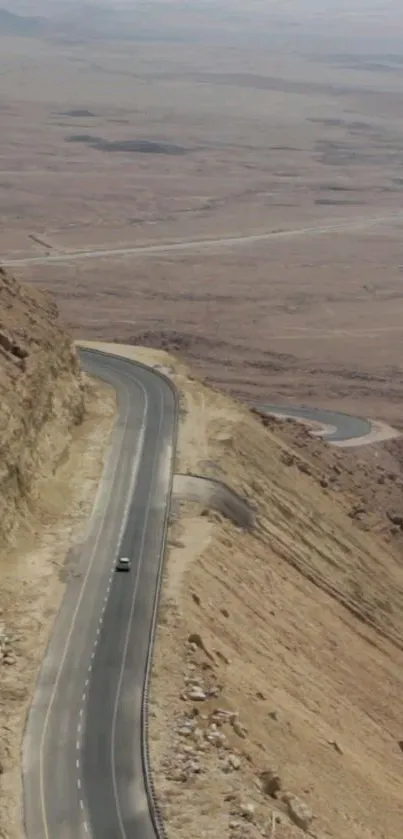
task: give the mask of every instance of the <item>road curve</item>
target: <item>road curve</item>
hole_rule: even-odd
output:
[[[42,666],[27,725],[23,753],[24,813],[26,837],[36,839],[154,839],[159,817],[152,804],[153,798],[148,762],[146,705],[171,490],[177,431],[178,406],[175,388],[159,373],[127,359],[92,350],[80,350],[83,369],[115,386],[118,402],[118,414],[104,475],[86,536],[75,558],[74,567]],[[114,572],[117,555],[132,556],[132,568],[129,574]]]
[[[296,420],[311,426],[311,436],[317,436],[334,446],[348,448],[379,443],[399,437],[401,432],[384,422],[362,418],[344,413],[304,406],[296,406],[272,404],[254,405],[261,412],[281,418],[288,418]]]
[[[340,442],[350,440],[363,438],[370,434],[372,430],[372,425],[369,420],[338,412],[313,408],[309,408],[305,406],[296,406],[284,405],[264,404],[258,407],[265,413],[290,418],[303,420],[317,424],[325,428],[323,431],[318,432],[322,438],[328,442]]]

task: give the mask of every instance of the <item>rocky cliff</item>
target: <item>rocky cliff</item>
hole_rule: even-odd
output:
[[[70,337],[61,325],[56,305],[44,294],[20,284],[0,267],[0,548],[13,540],[22,515],[36,499],[40,480],[53,472],[68,446],[74,426],[81,422],[84,412],[84,395],[77,355]]]

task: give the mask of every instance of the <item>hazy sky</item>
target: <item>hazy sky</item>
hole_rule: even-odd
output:
[[[311,11],[320,12],[324,14],[331,12],[359,12],[364,15],[377,10],[379,13],[392,11],[403,16],[403,5],[402,0],[260,0],[260,2],[243,0],[181,0],[139,0],[97,0],[0,0],[0,7],[7,7],[16,9],[20,7],[48,6],[50,8],[57,5],[100,6],[122,8],[133,8],[156,4],[172,5],[189,7],[193,5],[199,7],[208,5],[231,7],[242,7],[246,10],[259,5],[267,10],[272,10],[277,12],[294,12],[303,14]]]
[[[99,6],[119,8],[125,9],[157,4],[171,5],[189,7],[195,6],[199,8],[203,6],[227,7],[229,10],[232,6],[239,9],[241,6],[245,11],[251,8],[260,7],[266,11],[273,10],[276,14],[283,13],[307,14],[311,12],[320,13],[324,16],[328,14],[358,14],[367,15],[376,12],[380,14],[393,14],[403,17],[403,0],[259,0],[215,0],[146,0],[98,0],[0,0],[0,7],[17,10],[37,7],[50,8],[57,6]]]
[[[214,9],[214,20],[221,9],[241,11],[250,19],[250,27],[253,28],[255,23],[261,25],[260,17],[268,23],[272,14],[278,22],[282,20],[301,24],[306,33],[312,24],[312,37],[322,30],[329,39],[332,35],[332,24],[338,32],[338,37],[357,38],[361,35],[372,39],[375,50],[378,33],[391,42],[403,36],[403,0],[0,0],[0,7],[18,13],[59,17],[62,12],[96,9],[135,10],[140,7],[143,16],[150,12],[150,21],[154,16],[152,11],[162,6],[189,9],[193,7],[204,10],[204,15],[208,23],[209,8]]]

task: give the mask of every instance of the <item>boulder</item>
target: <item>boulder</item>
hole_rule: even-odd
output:
[[[252,802],[245,802],[240,804],[240,814],[246,821],[253,822],[255,814],[255,808]]]
[[[296,796],[287,796],[286,801],[288,813],[293,823],[298,827],[306,832],[309,828],[313,819],[313,815],[310,809],[306,803]]]
[[[190,688],[187,695],[189,700],[196,701],[205,701],[207,696],[205,692],[199,686],[195,685],[194,686]]]
[[[239,770],[241,765],[241,761],[239,757],[233,754],[230,754],[228,758],[228,763],[231,768],[235,770]]]
[[[282,783],[279,775],[276,771],[272,769],[268,769],[260,774],[260,779],[263,793],[270,796],[270,797],[275,798],[277,794],[281,789]]]

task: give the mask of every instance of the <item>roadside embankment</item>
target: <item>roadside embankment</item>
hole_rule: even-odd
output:
[[[112,390],[82,375],[73,341],[60,321],[56,307],[48,296],[17,282],[0,268],[0,658],[0,836],[5,839],[22,839],[21,745],[26,715],[53,621],[59,606],[69,574],[75,571],[67,561],[71,549],[79,542],[90,513],[102,472],[106,446],[115,416],[115,398]]]
[[[401,699],[403,688],[403,575],[398,538],[379,517],[375,497],[369,496],[362,516],[357,507],[361,489],[354,481],[372,482],[379,493],[392,486],[395,501],[401,492],[396,475],[385,475],[382,485],[380,468],[311,438],[307,430],[269,419],[266,425],[242,405],[197,380],[180,360],[163,352],[129,346],[96,344],[155,366],[172,378],[180,391],[181,411],[177,472],[190,477],[173,506],[151,689],[150,728],[154,773],[168,838],[207,837],[301,839],[305,832],[318,839],[400,839],[403,813]],[[253,509],[255,524],[251,531],[200,496],[192,479],[196,475],[223,482]]]

